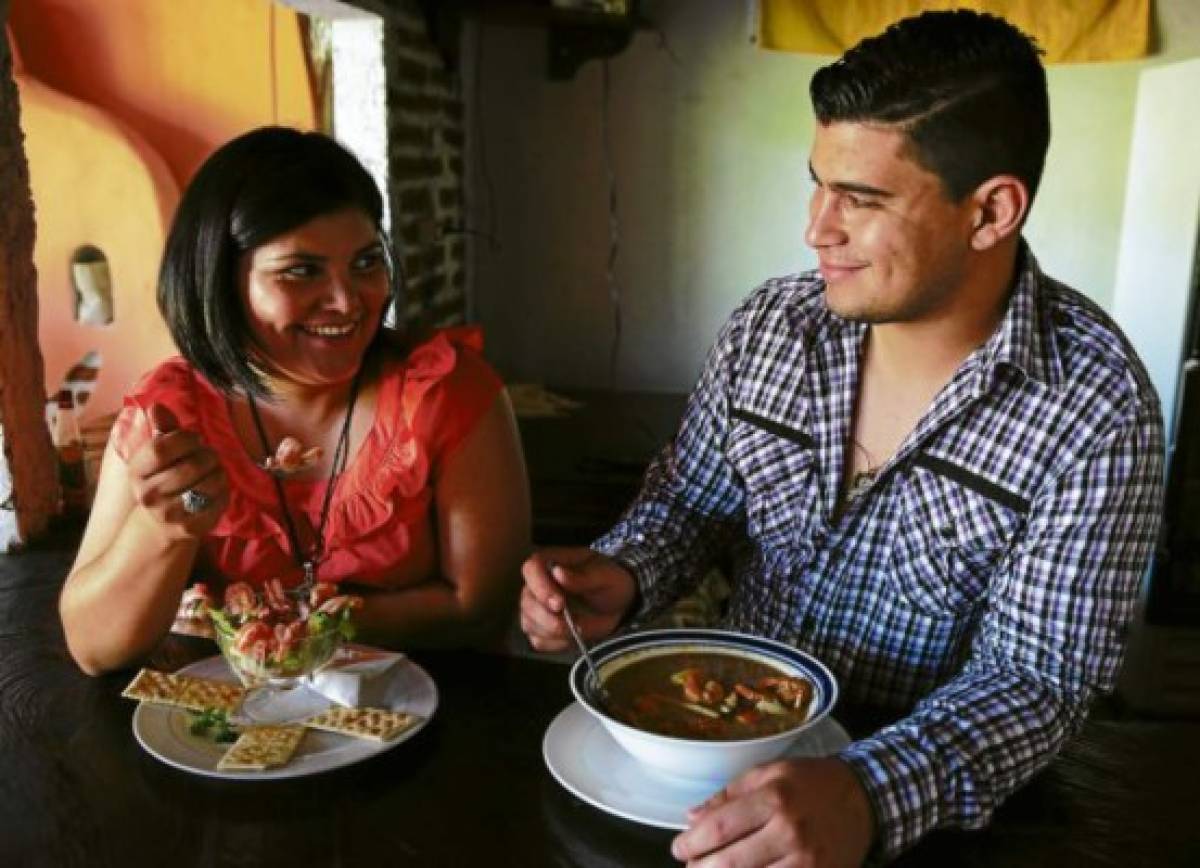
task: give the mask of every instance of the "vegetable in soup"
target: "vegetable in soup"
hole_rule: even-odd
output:
[[[603,679],[608,696],[605,709],[611,716],[634,727],[666,736],[707,740],[738,740],[774,734],[796,727],[806,720],[815,689],[809,680],[789,674],[762,661],[732,654],[688,651],[650,656],[626,665]]]

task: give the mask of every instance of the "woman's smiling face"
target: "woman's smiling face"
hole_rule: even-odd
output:
[[[238,284],[251,342],[249,350],[268,377],[306,386],[333,385],[349,381],[355,374],[377,330],[390,295],[386,258],[377,228],[365,212],[352,208],[319,216],[241,255]]]

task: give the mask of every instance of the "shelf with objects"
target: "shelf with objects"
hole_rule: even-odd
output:
[[[431,35],[450,66],[455,62],[458,35],[463,21],[468,18],[486,24],[545,27],[547,42],[547,75],[550,80],[563,81],[572,79],[580,67],[589,60],[613,57],[626,50],[636,30],[650,28],[650,23],[641,15],[639,0],[494,0],[453,0],[446,2],[419,0]]]

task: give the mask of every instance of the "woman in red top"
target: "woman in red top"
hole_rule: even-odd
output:
[[[529,533],[529,505],[524,463],[510,406],[497,376],[481,358],[478,333],[462,328],[418,337],[398,336],[381,325],[397,284],[381,229],[382,201],[375,184],[354,157],[326,136],[274,127],[249,132],[221,148],[203,165],[183,196],[167,241],[159,282],[159,304],[181,354],[148,373],[125,401],[104,459],[92,514],[59,604],[69,649],[83,670],[93,674],[127,665],[150,650],[171,627],[189,578],[202,579],[217,598],[228,581],[301,583],[307,577],[345,584],[366,599],[355,620],[363,640],[392,646],[485,644],[497,637],[512,614]]]

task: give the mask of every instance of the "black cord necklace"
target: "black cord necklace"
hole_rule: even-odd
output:
[[[307,593],[315,583],[317,567],[324,553],[324,534],[335,485],[348,462],[349,436],[354,409],[358,394],[362,368],[360,367],[352,382],[345,416],[334,453],[314,539],[306,557],[302,554],[297,530],[289,509],[282,481],[277,475],[272,474],[272,479],[287,532],[293,556],[303,573],[302,585],[297,590]],[[265,455],[271,455],[272,451],[253,394],[247,394],[249,407]]]

